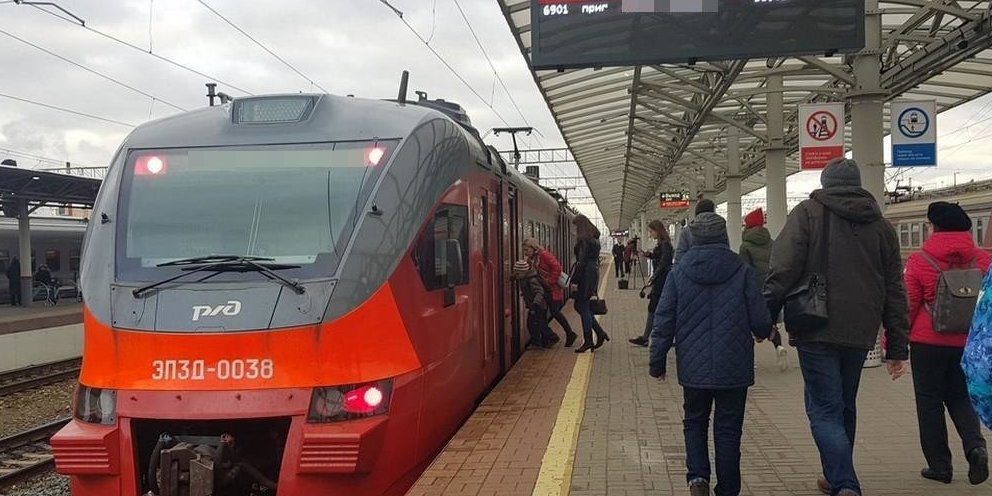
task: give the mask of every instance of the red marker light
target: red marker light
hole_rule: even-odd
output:
[[[384,399],[384,394],[377,386],[365,386],[347,392],[344,396],[343,407],[346,412],[356,414],[369,414],[374,412],[382,403]]]
[[[378,147],[376,147],[369,150],[366,155],[369,163],[373,166],[377,166],[385,154],[385,150]]]
[[[151,155],[153,156],[142,156],[137,159],[135,165],[135,175],[161,175],[165,173],[168,166],[162,157]]]

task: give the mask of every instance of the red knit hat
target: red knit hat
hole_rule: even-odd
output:
[[[747,214],[744,219],[745,227],[750,228],[763,226],[765,222],[764,214],[762,208],[759,208]]]

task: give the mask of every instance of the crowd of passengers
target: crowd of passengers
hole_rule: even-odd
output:
[[[664,223],[656,219],[647,226],[657,245],[649,252],[638,252],[636,242],[614,246],[612,254],[617,279],[630,275],[632,259],[642,255],[651,259],[652,272],[641,292],[649,310],[642,334],[628,341],[650,348],[650,376],[666,380],[668,351],[675,347],[678,380],[684,395],[684,436],[689,496],[709,495],[714,478],[709,459],[709,425],[712,420],[715,454],[715,495],[724,496],[741,494],[741,441],[748,388],[754,384],[754,342],[771,341],[780,371],[788,371],[788,358],[778,326],[783,323],[790,345],[796,348],[804,385],[805,407],[812,436],[820,454],[822,474],[815,483],[824,495],[857,496],[863,493],[852,461],[856,435],[856,402],[862,370],[881,333],[887,371],[894,381],[912,371],[921,446],[927,465],[920,473],[924,478],[950,485],[954,476],[945,418],[947,411],[961,439],[970,483],[977,486],[989,479],[988,454],[981,423],[992,429],[992,276],[988,276],[991,255],[976,246],[970,233],[972,221],[958,204],[933,202],[927,212],[934,234],[903,265],[897,235],[872,195],[862,187],[859,166],[851,159],[832,160],[821,173],[821,187],[791,211],[779,236],[773,241],[760,208],[744,218],[743,242],[736,253],[730,249],[727,226],[710,199],[697,201],[693,219],[682,230],[675,248]],[[561,311],[569,295],[581,320],[583,341],[575,353],[592,352],[611,339],[595,318],[605,312],[605,302],[599,299],[600,233],[587,217],[580,215],[572,221],[576,228],[575,264],[569,271],[534,239],[524,240],[524,259],[513,266],[527,308],[531,347],[549,348],[561,341],[548,324],[555,319],[565,332],[565,347],[571,347],[578,337]]]

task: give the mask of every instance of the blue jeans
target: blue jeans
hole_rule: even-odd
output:
[[[576,298],[574,302],[574,308],[579,315],[581,320],[583,332],[584,343],[593,344],[593,330],[597,323],[590,307],[589,303],[589,299],[582,299]]]
[[[711,412],[713,413],[713,425],[717,480],[718,484],[714,489],[715,496],[738,496],[741,490],[741,472],[740,468],[742,428],[744,419],[747,388],[723,389],[700,389],[684,387],[684,437],[686,450],[687,482],[691,482],[697,479],[712,480],[708,452],[708,428]]]
[[[803,343],[798,346],[799,360],[805,384],[805,403],[813,438],[819,450],[823,474],[832,487],[834,496],[842,489],[849,489],[861,494],[861,489],[853,463],[853,453],[856,430],[856,400],[863,367],[868,352],[865,350],[823,343]]]

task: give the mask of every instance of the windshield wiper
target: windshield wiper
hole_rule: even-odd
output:
[[[217,263],[235,261],[274,261],[274,258],[234,255],[209,255],[207,256],[193,257],[157,264],[156,267],[180,266],[185,265],[190,265],[206,263]]]
[[[270,258],[234,256],[206,256],[179,260],[158,264],[158,267],[178,266],[189,265],[181,269],[183,272],[169,278],[134,289],[132,293],[134,297],[139,298],[148,291],[192,274],[202,272],[259,272],[270,279],[278,281],[290,288],[297,294],[305,293],[305,287],[297,281],[290,280],[280,275],[275,271],[300,267],[296,265],[274,264],[262,264],[257,261],[274,260]]]

